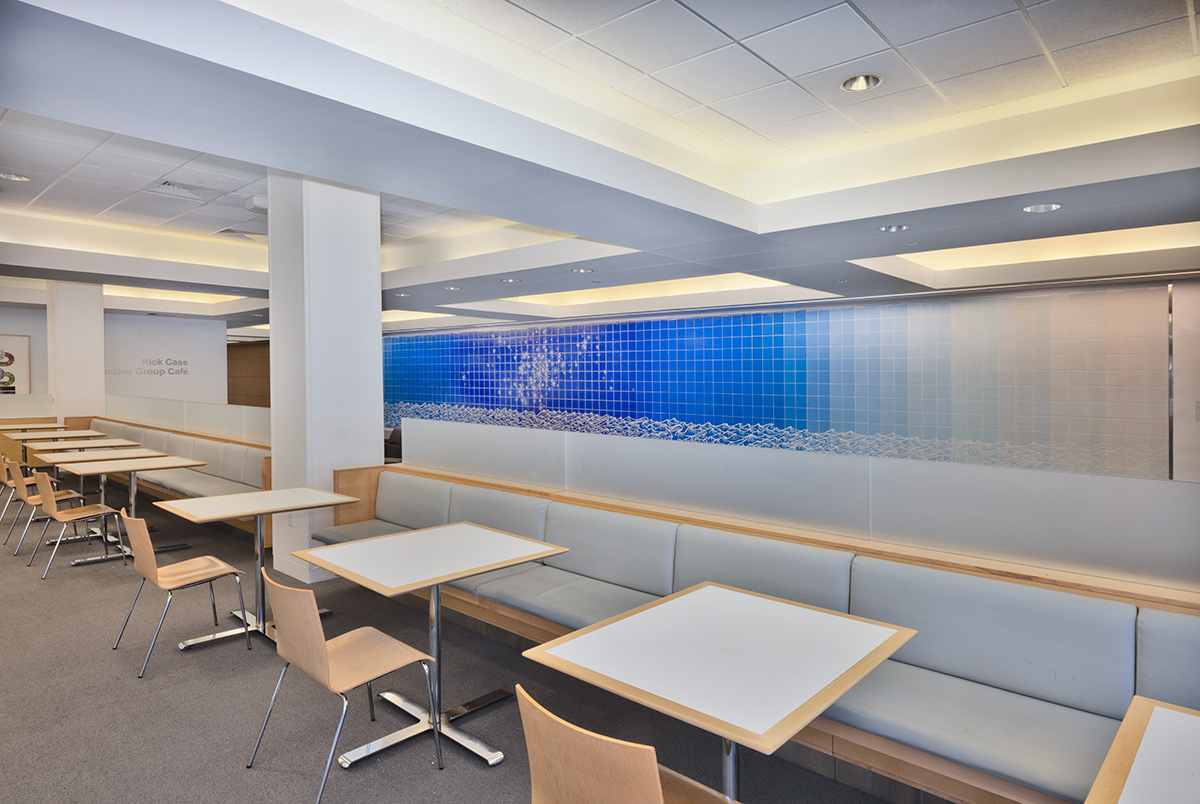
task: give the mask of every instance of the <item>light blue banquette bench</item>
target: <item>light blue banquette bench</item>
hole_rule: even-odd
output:
[[[1134,693],[1200,708],[1200,616],[1137,606],[1129,603],[684,522],[565,501],[563,492],[530,493],[410,474],[411,468],[388,466],[372,485],[375,516],[318,530],[312,539],[326,544],[465,520],[570,548],[541,562],[489,572],[453,583],[442,603],[504,627],[544,623],[523,633],[537,640],[568,632],[703,581],[713,581],[917,629],[917,636],[838,701],[797,741],[945,797],[961,801],[1083,802]],[[363,497],[362,487],[339,489]]]

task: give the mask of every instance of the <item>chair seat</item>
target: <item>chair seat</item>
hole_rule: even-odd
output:
[[[215,557],[206,555],[185,560],[158,568],[156,585],[165,591],[171,591],[195,584],[201,583],[231,574],[243,574],[242,571]]]
[[[60,522],[70,522],[97,517],[103,515],[114,514],[117,512],[106,505],[98,504],[93,504],[58,510],[53,517]]]
[[[59,502],[84,497],[79,492],[71,490],[60,490],[54,492],[54,499]],[[41,495],[30,495],[28,498],[28,504],[35,506],[41,505]]]
[[[659,775],[662,788],[664,804],[737,804],[734,800],[715,790],[705,786],[664,766],[659,765]]]
[[[329,663],[330,690],[336,693],[342,693],[395,670],[421,660],[432,662],[432,657],[369,626],[365,626],[327,640]]]

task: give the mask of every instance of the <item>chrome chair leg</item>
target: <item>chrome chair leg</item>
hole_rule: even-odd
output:
[[[316,801],[316,804],[320,803],[334,756],[336,752],[336,747],[348,708],[348,700],[344,694],[338,693],[338,696],[342,699],[343,705],[341,716],[338,723],[334,738],[327,761]]]
[[[214,623],[214,628],[219,627],[219,622],[215,600],[215,594],[213,585],[213,581],[209,580],[208,585],[210,592],[210,599]]]
[[[373,723],[376,719],[374,700],[373,701],[372,682],[368,680],[365,685],[369,704],[370,719]]]
[[[130,607],[113,647],[115,651],[118,647],[121,639],[128,623],[146,579],[142,578],[136,591]]]
[[[138,676],[139,680],[143,676],[151,654],[155,645],[168,610],[173,598],[172,592],[168,591],[167,596],[167,600],[165,605],[153,638]]]
[[[47,518],[43,527],[43,530],[34,543],[34,547],[26,566],[31,566],[36,554],[45,540],[45,536],[51,520]],[[65,523],[63,526],[63,532],[65,532]],[[60,543],[62,534],[60,534],[59,541]],[[53,552],[50,560],[53,561]],[[55,551],[58,548],[56,543]],[[19,541],[18,550],[20,545]],[[24,538],[24,533],[22,539]]]
[[[285,663],[278,680],[259,734],[250,758],[245,767],[251,768],[269,719],[273,710],[282,681],[290,663]]]
[[[4,509],[0,511],[0,522],[4,518],[11,503],[16,497],[15,487],[10,489],[5,501]]]
[[[17,555],[30,526],[35,518],[36,510],[36,506],[30,506],[31,509],[30,514],[13,554],[15,556]]]
[[[427,662],[421,661],[420,663],[425,673],[430,702],[429,708],[431,724],[434,735],[436,760],[439,770],[444,768],[441,744],[441,726],[440,722],[441,714],[434,711],[434,705],[433,684],[430,669]]]
[[[42,576],[42,581],[46,578],[50,567],[55,557],[66,531],[67,524],[63,522],[58,539],[56,541],[50,557]],[[33,557],[31,554],[30,563],[32,563]],[[41,540],[39,540],[38,546],[40,546]],[[36,545],[34,553],[36,555]],[[47,520],[47,529],[49,524]],[[46,527],[43,532],[44,535]]]
[[[18,500],[18,507],[3,544],[7,545],[24,508],[25,504],[23,500]]]

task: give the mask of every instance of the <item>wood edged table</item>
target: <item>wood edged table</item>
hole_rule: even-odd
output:
[[[281,513],[341,505],[358,502],[358,498],[306,487],[295,487],[167,501],[156,501],[155,505],[191,522],[202,523],[254,517],[256,522],[255,614],[247,614],[251,629],[269,638],[266,627],[265,612],[265,584],[262,574],[264,563],[264,516]],[[182,651],[194,645],[244,635],[244,628],[236,628],[209,636],[194,638],[178,644]],[[241,612],[231,612],[236,618],[241,619]]]
[[[297,551],[293,555],[390,598],[429,588],[429,653],[435,660],[430,673],[433,709],[438,713],[441,733],[494,766],[503,760],[503,753],[451,724],[454,719],[512,695],[508,690],[499,690],[446,711],[440,704],[441,653],[440,622],[441,584],[495,569],[512,566],[566,552],[568,548],[468,523],[456,523],[444,526],[422,529]],[[389,690],[378,696],[418,719],[416,724],[338,756],[342,768],[432,729],[429,711],[411,699]]]
[[[11,423],[0,424],[0,433],[20,432],[40,430],[42,431],[67,429],[68,425],[49,422],[15,422]]]
[[[26,444],[28,451],[36,453],[75,450],[106,449],[141,446],[139,442],[118,438],[96,438],[85,440],[67,440],[39,441]]]
[[[67,451],[53,451],[35,456],[45,463],[55,465],[71,463],[164,457],[168,455],[160,451],[144,448],[118,448],[85,450],[75,449]]]
[[[1200,711],[1140,696],[1134,696],[1084,804],[1164,804],[1168,802],[1200,802]]]
[[[108,474],[127,473],[129,478],[128,516],[136,517],[137,472],[174,468],[185,468],[206,465],[206,462],[178,456],[163,455],[156,457],[130,458],[125,457],[109,460],[84,460],[57,464],[59,469],[81,477],[99,476],[101,504],[106,504],[106,482]],[[129,548],[121,544],[121,549],[114,555],[95,556],[70,562],[72,566],[86,565],[129,555]],[[187,548],[187,544],[156,546],[155,553]],[[112,542],[105,529],[99,535],[107,541]],[[106,522],[101,526],[106,529]]]
[[[39,430],[14,433],[4,433],[3,436],[22,445],[22,462],[27,461],[28,449],[28,443],[32,441],[47,441],[77,439],[91,439],[104,437],[108,434],[99,431],[91,430]]]
[[[770,755],[917,633],[913,630],[713,583],[702,583],[525,651],[525,657],[723,737],[723,794],[738,798],[737,750],[740,744]]]

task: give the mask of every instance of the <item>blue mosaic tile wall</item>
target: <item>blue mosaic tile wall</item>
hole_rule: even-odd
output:
[[[1165,287],[1023,294],[930,302],[856,305],[771,312],[396,335],[384,339],[385,410],[389,427],[411,417],[649,437],[1148,477],[1167,477],[1167,299]]]

